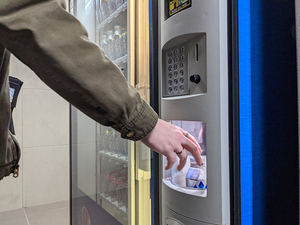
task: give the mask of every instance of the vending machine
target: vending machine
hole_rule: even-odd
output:
[[[208,1],[204,0],[175,0],[171,1],[158,1],[158,56],[159,65],[158,69],[159,113],[162,119],[182,128],[196,139],[203,151],[202,155],[203,165],[199,167],[190,153],[185,167],[180,171],[176,170],[177,162],[170,171],[165,171],[166,158],[161,156],[160,167],[160,198],[161,214],[160,223],[164,225],[181,225],[230,224],[229,152],[228,77],[227,1],[213,0]]]

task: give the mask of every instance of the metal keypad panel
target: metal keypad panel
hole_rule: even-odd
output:
[[[164,67],[163,69],[165,78],[162,78],[165,80],[164,89],[164,97],[179,96],[188,94],[188,58],[187,43],[183,43],[164,51]]]

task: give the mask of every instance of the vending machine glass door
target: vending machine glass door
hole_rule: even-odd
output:
[[[150,150],[138,143],[122,139],[120,133],[109,127],[98,124],[73,107],[71,113],[71,135],[72,139],[71,154],[71,177],[72,181],[71,192],[71,225],[84,224],[88,225],[93,224],[103,225],[108,224],[137,225],[135,224],[151,225],[150,176]],[[89,39],[99,45],[106,57],[119,67],[125,78],[131,85],[135,86],[144,99],[149,99],[149,69],[147,57],[140,57],[139,54],[147,56],[149,47],[147,43],[149,25],[147,25],[149,7],[147,1],[123,0],[78,0],[70,2],[70,11],[83,23],[89,35]],[[140,37],[137,41],[136,36]]]

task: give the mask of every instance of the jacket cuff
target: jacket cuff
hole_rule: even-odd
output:
[[[154,110],[144,101],[143,101],[142,105],[139,111],[135,114],[134,118],[130,120],[130,122],[123,127],[121,129],[121,137],[127,139],[131,140],[136,141],[140,140],[149,134],[153,129],[157,123],[158,119],[158,116]]]

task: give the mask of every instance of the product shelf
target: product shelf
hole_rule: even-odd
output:
[[[97,25],[97,30],[99,30],[105,27],[110,23],[116,18],[120,16],[119,15],[127,9],[127,2],[126,2],[121,6],[107,18]]]
[[[112,154],[114,153],[105,150],[101,150],[97,153],[103,156],[105,156],[114,160],[120,161],[120,162],[124,163],[128,163],[128,158],[127,158],[124,156],[119,156],[116,154]]]

